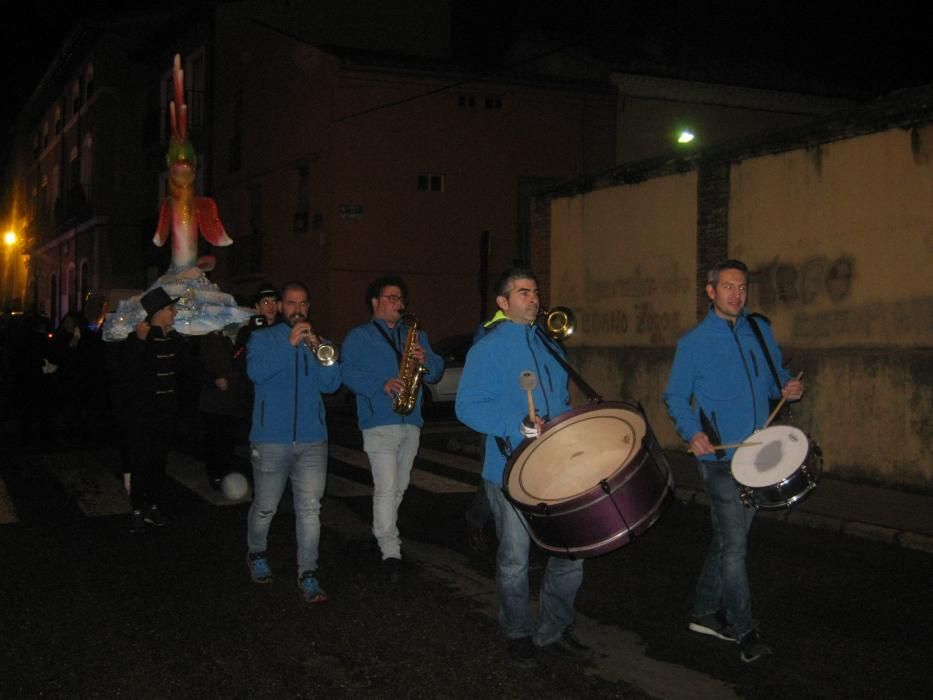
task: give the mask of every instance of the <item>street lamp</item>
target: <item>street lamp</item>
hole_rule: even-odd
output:
[[[18,238],[16,232],[9,230],[4,233],[3,240],[4,244],[8,246],[8,247],[12,247],[16,245]]]

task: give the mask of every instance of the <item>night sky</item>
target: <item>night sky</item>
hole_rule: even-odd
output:
[[[928,60],[929,33],[922,2],[871,3],[800,0],[777,2],[722,0],[659,0],[655,2],[618,0],[453,0],[455,24],[452,43],[459,52],[467,51],[491,67],[501,61],[510,42],[523,31],[533,28],[563,35],[570,45],[582,45],[597,55],[623,64],[667,66],[688,78],[707,74],[726,82],[778,88],[783,80],[799,87],[809,84],[811,92],[825,85],[825,91],[875,97],[898,88],[933,82],[933,61]],[[0,30],[7,76],[4,82],[5,98],[0,103],[0,126],[6,127],[48,65],[80,14],[107,12],[111,8],[143,7],[151,1],[90,0],[84,3],[39,3],[29,9],[33,15],[29,22],[6,22]],[[177,0],[162,0],[151,5],[166,7]],[[185,0],[189,7],[200,0]]]

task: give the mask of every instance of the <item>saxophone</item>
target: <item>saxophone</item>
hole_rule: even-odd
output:
[[[399,378],[404,384],[402,391],[394,397],[392,407],[394,412],[403,415],[408,415],[414,410],[423,376],[427,372],[426,368],[420,365],[414,356],[413,351],[417,342],[418,326],[418,319],[413,314],[406,314],[402,320],[408,323],[410,329],[407,336],[399,367]]]

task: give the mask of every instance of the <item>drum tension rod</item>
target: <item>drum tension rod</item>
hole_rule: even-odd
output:
[[[548,504],[543,502],[538,502],[537,507],[548,520],[551,516]],[[574,552],[565,544],[555,545],[561,547],[565,552],[568,558],[573,559],[577,558]],[[533,541],[536,541],[527,525],[526,524],[526,529]]]
[[[615,500],[612,496],[611,487],[608,481],[604,478],[600,480],[599,485],[608,497],[629,535],[629,542],[631,542],[635,539],[635,535],[632,531],[626,519]]]

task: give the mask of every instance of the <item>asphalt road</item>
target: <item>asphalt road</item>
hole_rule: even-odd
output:
[[[741,663],[736,645],[687,632],[686,619],[692,587],[710,536],[707,509],[674,501],[645,536],[613,553],[587,561],[578,602],[577,634],[597,651],[591,665],[549,656],[537,671],[515,669],[507,661],[495,622],[494,557],[467,548],[464,514],[479,478],[470,434],[441,414],[428,423],[413,483],[400,512],[405,568],[401,585],[384,583],[369,542],[370,491],[357,431],[347,418],[334,414],[328,496],[324,506],[320,574],[331,600],[311,607],[301,602],[294,584],[294,523],[286,500],[273,525],[269,551],[277,579],[269,587],[251,584],[244,564],[246,502],[230,503],[208,492],[200,465],[181,449],[173,457],[167,511],[175,520],[170,527],[135,537],[126,531],[125,496],[120,495],[115,452],[101,437],[69,450],[21,450],[9,439],[0,454],[0,690],[1,697],[441,697],[568,698],[597,697],[926,698],[933,681],[929,659],[933,641],[933,555],[761,518],[753,527],[749,565],[756,615],[775,655],[752,664]]]

